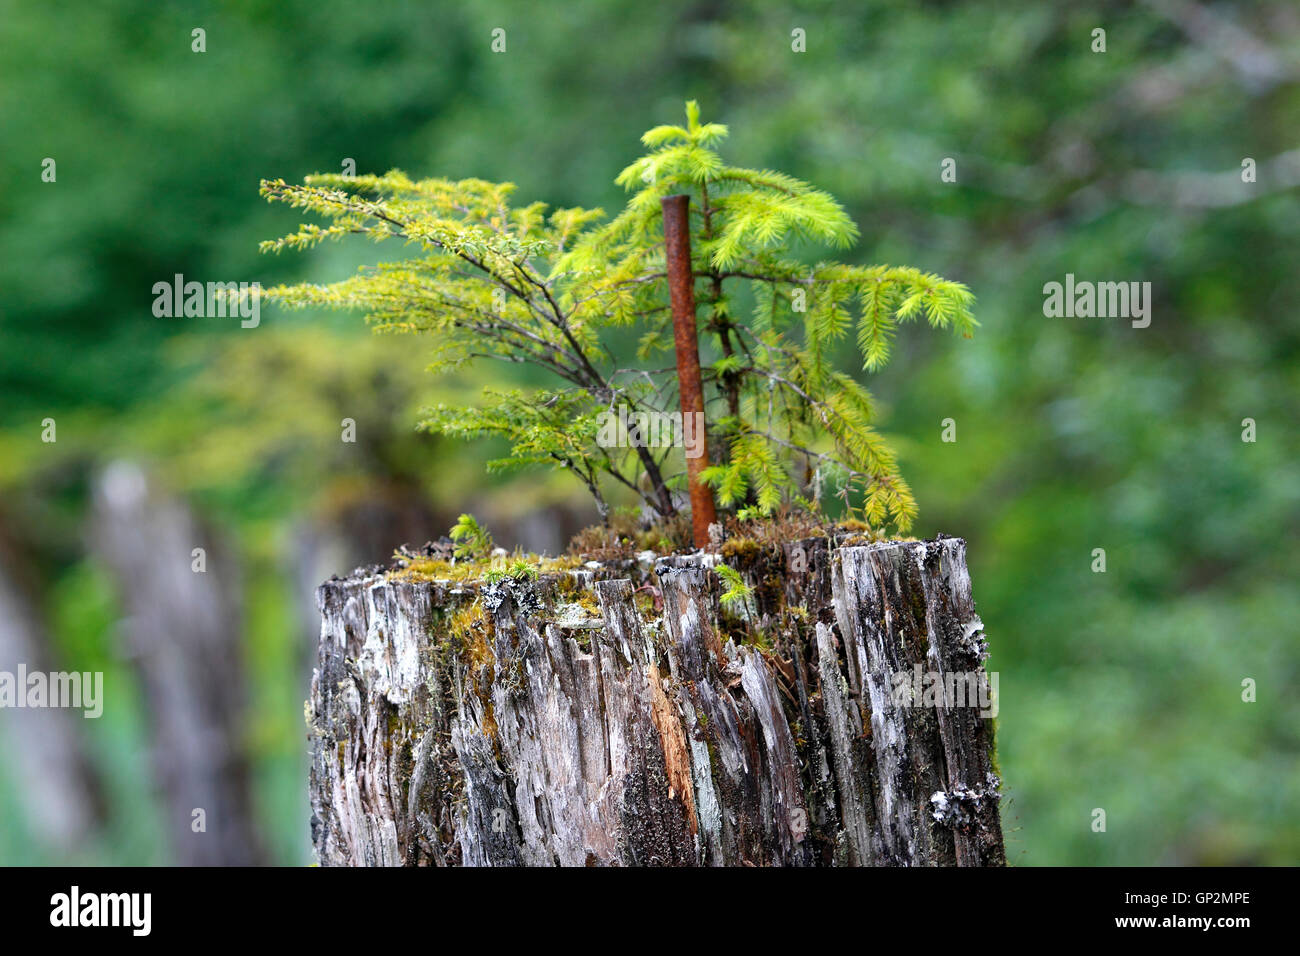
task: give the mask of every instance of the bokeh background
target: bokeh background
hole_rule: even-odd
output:
[[[334,280],[381,255],[372,247],[337,244],[306,255],[258,256],[256,242],[294,229],[300,217],[258,199],[257,180],[343,168],[516,181],[521,199],[619,209],[614,174],[638,154],[643,129],[679,119],[685,98],[733,129],[725,154],[741,165],[777,168],[826,188],[846,204],[864,234],[846,260],[915,265],[967,283],[978,296],[979,334],[970,342],[907,328],[892,366],[871,381],[922,509],[918,533],[963,535],[1002,693],[998,735],[1009,856],[1014,864],[1293,864],[1300,861],[1299,419],[1300,9],[1288,2],[771,2],[767,0],[364,3],[327,1],[0,3],[0,669],[103,670],[108,701],[99,721],[66,711],[0,711],[0,863],[310,862],[303,707],[315,639],[314,584],[445,532],[460,511],[474,511],[504,544],[556,552],[593,514],[580,489],[543,473],[488,479],[481,466],[496,448],[445,443],[413,432],[419,406],[477,390],[493,369],[446,381],[424,374],[418,342],[370,336],[358,315],[264,313],[256,330],[229,319],[156,319],[151,286],[178,273],[202,281]],[[1042,286],[1070,272],[1081,279],[1152,282],[1153,322],[1044,318]],[[339,442],[341,418],[356,419],[358,443]],[[207,835],[191,833],[191,808],[207,809]],[[1241,183],[1242,159],[1256,160],[1257,183]],[[189,570],[196,546],[206,548],[207,573]],[[1242,679],[1258,681],[1258,701],[1242,702]],[[191,52],[192,29],[206,29],[206,53]],[[43,158],[57,160],[57,182],[41,181]],[[957,183],[940,181],[943,159],[956,160]],[[492,29],[506,30],[507,52],[491,52]],[[940,441],[943,419],[956,420],[957,442]],[[1093,548],[1106,549],[1107,572],[1093,573]],[[1107,811],[1107,832],[1092,831],[1094,807]],[[1242,442],[1243,418],[1256,421],[1257,442]],[[1093,29],[1106,29],[1106,53],[1093,53]],[[791,51],[793,29],[806,31],[806,53]],[[57,421],[57,442],[40,440],[46,418]]]

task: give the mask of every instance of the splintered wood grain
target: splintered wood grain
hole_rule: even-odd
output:
[[[322,865],[983,865],[1003,863],[990,721],[967,708],[899,708],[888,694],[895,674],[918,664],[941,674],[983,673],[984,635],[974,608],[962,541],[840,547],[819,539],[774,548],[739,570],[763,590],[741,620],[718,605],[717,556],[698,555],[545,576],[539,581],[463,587],[362,575],[321,587],[322,632],[309,709],[313,846]]]
[[[686,739],[681,720],[675,708],[663,691],[658,669],[651,664],[647,674],[651,700],[651,716],[661,742],[666,774],[670,785],[669,797],[678,799],[682,804],[692,835],[697,835],[699,826],[696,814],[692,778],[692,757]]]

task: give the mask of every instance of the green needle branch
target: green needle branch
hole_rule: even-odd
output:
[[[821,487],[833,484],[846,506],[876,527],[908,531],[917,505],[897,466],[895,455],[875,428],[872,396],[859,381],[830,363],[836,344],[852,333],[867,372],[887,363],[898,324],[923,318],[930,325],[969,337],[977,325],[970,311],[974,298],[966,286],[914,268],[800,262],[791,251],[796,242],[846,248],[857,238],[857,228],[834,197],[783,173],[728,166],[715,149],[728,134],[725,125],[702,122],[692,101],[684,125],[656,126],[641,137],[649,152],[622,171],[617,180],[632,196],[613,220],[598,209],[510,206],[514,185],[477,180],[411,179],[399,170],[378,176],[314,175],[300,185],[264,180],[261,194],[326,220],[261,245],[264,251],[309,248],[320,242],[357,234],[416,247],[414,257],[375,265],[337,283],[275,286],[265,296],[285,306],[358,308],[378,330],[427,334],[437,371],[451,371],[482,358],[536,365],[556,378],[555,386],[530,392],[489,390],[480,406],[430,408],[421,428],[466,439],[494,434],[510,441],[511,453],[489,465],[496,470],[546,464],[575,473],[607,516],[606,490],[613,485],[631,491],[660,519],[675,515],[684,478],[683,450],[658,455],[642,440],[611,448],[599,439],[610,414],[668,414],[673,371],[662,366],[673,345],[660,200],[678,193],[690,195],[690,239],[700,329],[715,358],[703,366],[712,464],[701,473],[722,508],[769,514],[788,502],[818,507]],[[612,332],[631,329],[638,336],[635,356],[614,354]],[[741,318],[733,289],[747,285],[753,309]]]

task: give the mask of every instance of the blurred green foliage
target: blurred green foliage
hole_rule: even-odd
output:
[[[108,456],[141,451],[238,534],[251,569],[274,569],[284,526],[345,476],[411,480],[441,508],[462,510],[481,473],[474,449],[439,449],[402,429],[402,418],[427,398],[410,345],[370,345],[345,317],[266,313],[255,331],[228,320],[155,319],[150,288],[172,276],[268,283],[339,275],[360,257],[348,245],[307,259],[257,257],[256,240],[294,228],[292,214],[257,201],[258,178],[356,169],[511,181],[555,205],[620,205],[612,175],[636,155],[640,130],[673,118],[687,97],[734,130],[734,154],[818,184],[844,201],[864,236],[846,262],[906,261],[966,283],[977,295],[981,334],[970,343],[903,333],[890,370],[868,378],[921,508],[917,532],[963,535],[1000,682],[999,742],[1009,854],[1015,864],[1293,863],[1300,859],[1300,656],[1297,652],[1300,468],[1296,154],[1300,93],[1300,15],[1290,3],[1202,3],[1206,29],[1176,19],[1184,5],[891,2],[713,2],[674,7],[617,1],[357,4],[316,0],[47,5],[0,2],[0,480],[46,584],[40,600],[74,666],[112,657],[113,590],[80,546],[87,468]],[[259,805],[278,860],[306,860],[301,675],[288,622],[294,584],[268,572],[247,600]],[[1156,302],[1148,330],[1117,320],[1044,318],[1041,286],[1070,272],[1082,279],[1151,281]],[[153,863],[164,855],[139,777],[113,776],[111,829],[84,859]],[[338,460],[336,388],[373,398],[377,440],[364,462]],[[120,713],[87,730],[103,767],[136,766],[142,716]],[[0,853],[5,861],[49,861],[24,835],[11,780],[0,771]],[[38,441],[44,417],[59,419],[58,445]],[[510,493],[521,501],[547,493],[526,477]],[[1240,184],[1242,158],[1258,161],[1259,182]],[[207,29],[207,53],[190,52],[192,28]],[[57,183],[40,181],[42,158],[57,159]],[[1258,703],[1241,702],[1245,677],[1258,681]],[[1107,573],[1091,572],[1093,548],[1106,548]],[[494,27],[506,29],[507,52],[490,52]],[[1094,28],[1107,29],[1107,53],[1091,52]],[[1242,419],[1257,421],[1258,441],[1241,442]],[[956,159],[956,184],[939,179],[943,159]],[[1095,807],[1107,810],[1107,833],[1090,830]],[[792,29],[806,30],[806,53],[791,52]],[[955,419],[957,442],[940,441],[943,419]]]

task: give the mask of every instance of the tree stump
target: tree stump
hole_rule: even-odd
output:
[[[110,464],[96,481],[91,542],[94,552],[114,576],[127,617],[121,628],[123,648],[134,667],[149,714],[150,760],[162,808],[172,861],[185,866],[246,866],[262,864],[266,856],[254,809],[247,730],[244,722],[247,688],[242,649],[242,598],[236,563],[210,530],[205,529],[185,502],[167,493],[134,462],[120,461]],[[194,548],[203,546],[203,572],[196,570]]]
[[[733,539],[711,554],[597,562],[543,573],[536,579],[481,581],[423,580],[406,573],[371,569],[325,583],[317,592],[323,624],[307,714],[312,746],[310,782],[314,852],[323,865],[1004,865],[991,716],[979,707],[942,693],[907,697],[907,688],[963,685],[987,695],[982,625],[974,609],[963,541],[858,543],[844,535],[768,546]],[[752,591],[723,602],[719,561],[739,570]]]

